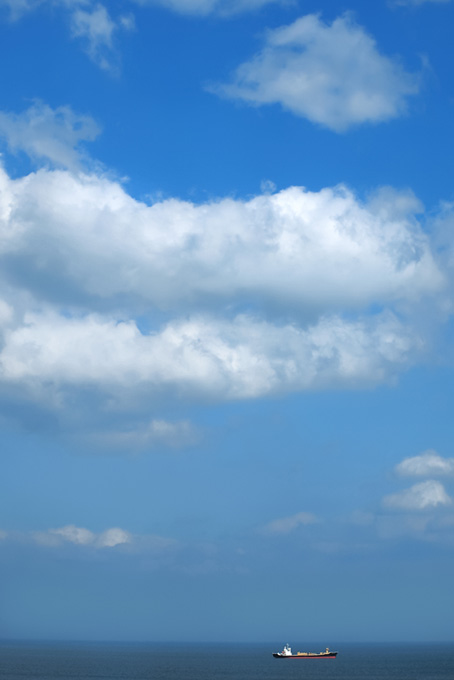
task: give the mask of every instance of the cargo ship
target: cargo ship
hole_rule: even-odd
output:
[[[335,652],[330,651],[328,647],[323,651],[318,653],[308,652],[298,652],[294,655],[289,645],[287,643],[284,647],[282,652],[273,653],[273,658],[302,659],[335,659],[338,653],[337,651]]]

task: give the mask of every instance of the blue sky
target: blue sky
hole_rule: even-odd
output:
[[[451,640],[454,621],[451,594],[454,563],[454,454],[452,444],[454,236],[453,156],[454,96],[452,28],[454,3],[449,0],[380,0],[370,3],[191,0],[0,0],[0,142],[2,165],[0,175],[0,392],[2,452],[0,483],[0,637],[108,640],[216,640],[287,641]]]

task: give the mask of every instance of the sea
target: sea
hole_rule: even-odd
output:
[[[361,644],[345,643],[329,646],[339,654],[336,659],[297,660],[273,659],[272,652],[281,650],[283,644],[242,644],[134,643],[30,642],[0,641],[0,680],[319,680],[454,680],[454,643],[426,644]],[[321,651],[327,645],[311,644],[300,651]]]

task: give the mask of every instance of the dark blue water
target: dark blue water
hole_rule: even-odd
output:
[[[385,644],[367,645],[342,644],[335,647],[340,652],[336,660],[278,660],[271,656],[272,651],[278,651],[280,645],[190,644],[72,643],[46,643],[0,642],[0,680],[299,680],[303,679],[348,680],[454,680],[454,644]],[[320,651],[324,645],[311,645],[311,651]]]

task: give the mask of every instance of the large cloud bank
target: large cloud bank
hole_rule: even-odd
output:
[[[415,215],[422,208],[409,192],[381,191],[365,204],[344,186],[312,192],[298,186],[244,200],[222,199],[199,205],[172,198],[149,206],[131,197],[119,183],[98,174],[83,174],[72,171],[43,169],[14,180],[3,169],[0,174],[0,252],[3,296],[0,305],[0,398],[24,399],[64,414],[71,404],[72,419],[81,407],[134,414],[136,431],[119,423],[122,440],[129,442],[135,437],[142,447],[155,442],[177,445],[186,438],[194,444],[198,434],[187,421],[169,422],[156,411],[156,405],[168,399],[184,401],[249,399],[293,391],[339,387],[356,388],[384,382],[413,362],[424,350],[427,339],[416,321],[422,304],[433,307],[446,282]]]

